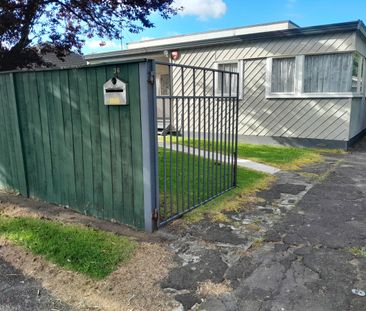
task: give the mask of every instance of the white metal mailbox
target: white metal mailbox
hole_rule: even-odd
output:
[[[115,77],[114,77],[109,80],[103,85],[104,95],[104,104],[107,106],[111,106],[128,105],[127,100],[127,83],[124,82]]]

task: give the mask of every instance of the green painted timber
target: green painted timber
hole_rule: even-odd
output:
[[[21,144],[22,146],[19,126],[18,113],[16,107],[16,101],[14,85],[14,77],[12,73],[0,75],[0,98],[1,102],[0,109],[0,120],[1,124],[0,139],[0,186],[5,189],[16,191],[24,195],[28,195],[24,162]]]
[[[0,187],[17,191],[23,195],[70,207],[84,214],[144,228],[143,175],[141,118],[139,72],[139,62],[123,64],[67,69],[7,73],[0,74]],[[117,67],[119,73],[118,78],[128,83],[128,106],[104,106],[102,85],[114,75]]]

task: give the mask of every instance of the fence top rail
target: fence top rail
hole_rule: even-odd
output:
[[[68,70],[83,69],[100,67],[107,66],[114,66],[132,63],[141,63],[151,61],[153,60],[142,58],[140,59],[121,61],[107,62],[103,62],[96,64],[79,66],[57,67],[38,68],[22,69],[10,70],[4,71],[0,71],[0,74],[23,73],[42,72],[62,70]]]
[[[158,61],[154,61],[155,64],[158,65],[173,67],[190,68],[188,69],[198,70],[209,71],[213,72],[229,74],[239,76],[239,73],[235,72],[222,70],[218,69],[210,68],[195,66],[180,64],[171,63]]]

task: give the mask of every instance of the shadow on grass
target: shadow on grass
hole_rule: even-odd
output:
[[[165,153],[163,148],[159,148],[159,176],[160,198],[160,214],[162,219],[168,218],[193,207],[201,204],[224,192],[233,187],[233,167],[232,163],[216,162],[216,159],[208,159],[204,157],[186,153],[166,150]]]
[[[160,216],[162,221],[179,213],[196,206],[200,206],[186,215],[185,218],[192,221],[201,219],[205,213],[218,213],[226,207],[231,206],[232,200],[240,195],[244,195],[246,191],[256,189],[264,184],[270,178],[267,174],[239,167],[237,171],[237,176],[238,182],[237,187],[233,187],[233,167],[232,163],[224,163],[216,162],[216,159],[209,159],[195,155],[180,152],[164,150],[163,148],[159,148],[159,176],[160,198]]]

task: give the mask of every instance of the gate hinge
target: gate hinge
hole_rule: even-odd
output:
[[[158,209],[154,209],[153,213],[152,214],[152,219],[155,221],[157,221],[159,217],[159,214]]]
[[[149,83],[153,85],[154,85],[155,81],[155,73],[154,71],[150,71],[148,77],[148,83]]]

